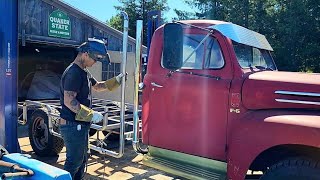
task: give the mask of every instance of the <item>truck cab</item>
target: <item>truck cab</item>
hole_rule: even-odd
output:
[[[191,179],[245,179],[248,170],[263,172],[262,179],[299,179],[320,177],[319,167],[310,165],[317,163],[319,155],[320,121],[320,75],[292,72],[279,72],[271,55],[273,49],[264,36],[248,29],[228,22],[209,20],[189,20],[170,23],[159,27],[154,33],[150,48],[147,72],[144,79],[142,119],[143,125],[143,143],[149,145],[149,153],[145,157],[145,164]],[[290,174],[288,169],[295,170],[304,169]]]

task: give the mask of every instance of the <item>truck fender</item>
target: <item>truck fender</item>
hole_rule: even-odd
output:
[[[319,139],[320,137],[320,117],[319,113],[315,114],[292,111],[277,111],[271,110],[265,111],[259,110],[261,111],[256,111],[246,114],[243,118],[236,120],[237,122],[229,129],[230,135],[228,139],[228,143],[229,145],[227,158],[228,166],[228,179],[237,180],[245,179],[246,174],[251,164],[259,154],[270,148],[280,145],[288,145],[292,144],[309,146],[314,147],[320,147]]]

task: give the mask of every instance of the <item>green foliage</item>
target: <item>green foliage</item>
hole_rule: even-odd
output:
[[[143,21],[143,44],[146,45],[147,33],[147,13],[154,10],[160,10],[161,12],[165,12],[170,9],[167,6],[167,0],[120,0],[118,1],[122,4],[119,6],[115,6],[116,10],[120,13],[119,14],[111,18],[107,23],[108,24],[112,27],[118,30],[122,31],[123,25],[123,20],[121,19],[120,12],[124,11],[128,14],[129,18],[129,36],[134,37],[135,39],[136,33],[136,20],[142,19]]]
[[[196,7],[201,11],[196,14],[198,18],[216,19],[218,20],[229,21],[256,31],[265,35],[275,50],[274,54],[279,70],[297,71],[320,72],[320,0],[184,0],[191,6]]]
[[[189,12],[181,10],[174,9],[174,11],[177,15],[177,17],[178,15],[177,20],[184,20],[197,19],[196,14],[194,13]]]
[[[120,15],[115,15],[117,16],[112,16],[110,20],[107,21],[107,25],[108,25],[120,31],[123,31],[123,23]]]

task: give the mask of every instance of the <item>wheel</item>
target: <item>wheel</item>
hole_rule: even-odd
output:
[[[288,180],[286,179],[295,180],[303,180],[301,179],[315,180],[320,179],[320,163],[318,166],[318,161],[311,160],[306,158],[291,158],[279,162],[271,166],[264,174],[260,179],[261,180]]]
[[[30,120],[29,123],[29,138],[32,148],[37,155],[42,156],[55,156],[60,153],[64,145],[63,139],[60,138],[52,135],[49,131],[48,118],[47,114],[42,110],[36,110],[32,115]]]

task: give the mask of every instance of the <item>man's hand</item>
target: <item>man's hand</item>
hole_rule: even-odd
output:
[[[100,112],[94,111],[93,112],[92,120],[90,120],[94,123],[98,123],[102,121],[104,117]]]
[[[104,117],[101,113],[93,110],[81,104],[80,105],[80,109],[76,115],[75,118],[78,121],[89,122],[98,123],[102,121]]]
[[[112,78],[105,81],[99,82],[94,85],[93,88],[96,91],[102,91],[107,90],[112,91],[116,89],[121,85],[121,81],[124,76],[123,72],[122,74],[121,72],[120,74]],[[127,74],[126,72],[125,79],[126,81],[127,79]]]

